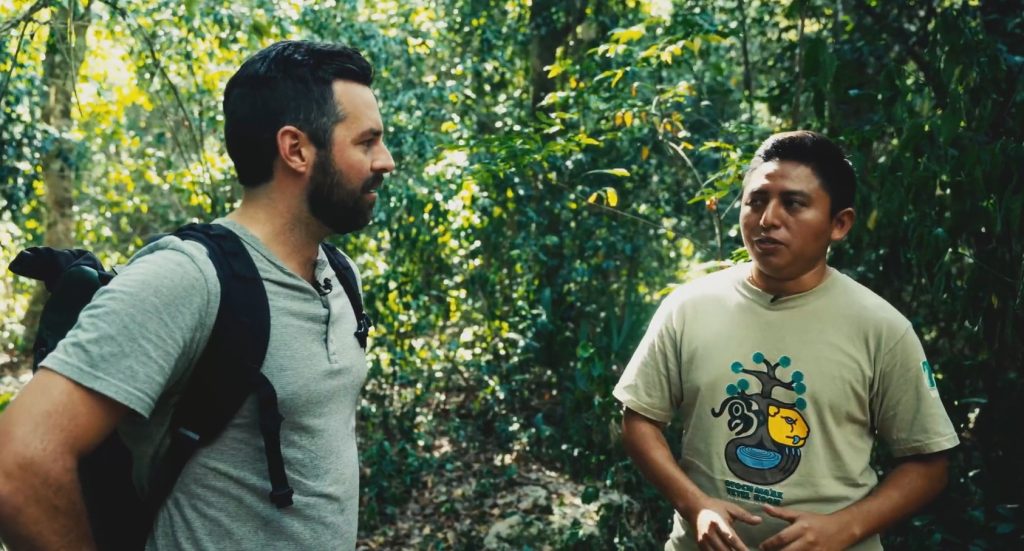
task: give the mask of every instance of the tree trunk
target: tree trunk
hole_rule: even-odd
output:
[[[555,81],[548,78],[545,67],[555,62],[558,48],[567,44],[569,38],[586,17],[587,0],[533,0],[529,21],[530,37],[530,63],[531,107],[534,113],[541,109],[539,105],[547,95],[556,90]],[[546,307],[549,325],[549,329],[538,334],[539,343],[538,362],[557,371],[567,367],[575,356],[575,346],[566,344],[565,336],[574,332],[569,326],[574,317],[574,308],[566,299],[563,291],[562,270],[566,264],[558,260],[549,260],[540,275],[539,288],[548,292],[551,298]],[[562,218],[553,211],[540,229],[545,236],[561,236],[564,230]],[[564,257],[563,242],[543,246],[539,249],[550,259],[560,259]],[[535,185],[539,188],[554,185],[543,181],[543,176],[537,173]],[[552,195],[541,194],[539,200],[548,201]],[[543,210],[551,207],[537,206]]]
[[[538,105],[555,87],[553,81],[547,77],[547,71],[543,68],[554,63],[557,49],[564,44],[574,29],[583,22],[586,15],[586,0],[533,0],[529,23],[531,33],[530,58],[531,105],[535,111]]]
[[[76,101],[75,86],[86,48],[85,36],[90,22],[91,0],[81,3],[77,0],[71,0],[53,7],[47,41],[43,80],[46,86],[47,98],[42,110],[42,122],[49,127],[56,136],[53,146],[43,156],[42,162],[45,191],[45,231],[42,245],[57,248],[70,248],[74,242],[73,194],[75,181],[74,166],[74,144],[67,137],[73,126],[72,109]],[[38,284],[23,322],[27,335],[34,335],[46,293],[44,287]]]

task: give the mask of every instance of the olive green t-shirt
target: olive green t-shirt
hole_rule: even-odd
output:
[[[957,435],[939,398],[934,375],[910,322],[882,298],[831,267],[823,283],[806,293],[775,299],[746,281],[751,265],[743,263],[678,288],[663,301],[613,393],[628,408],[659,422],[668,423],[678,411],[684,427],[680,467],[706,494],[735,502],[765,519],[758,527],[739,523],[734,527],[744,543],[753,548],[785,527],[786,523],[763,513],[763,503],[824,514],[836,511],[866,496],[879,481],[868,460],[877,437],[898,457],[942,451],[958,445]],[[677,513],[667,549],[696,549],[693,532]],[[862,541],[855,549],[881,549],[878,536]]]

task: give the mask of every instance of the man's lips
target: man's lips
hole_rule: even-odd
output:
[[[754,243],[760,247],[774,247],[781,246],[784,244],[782,242],[776,239],[767,236],[763,236],[754,239]]]
[[[383,182],[383,175],[375,175],[366,181],[363,186],[363,193],[374,193],[382,186]]]

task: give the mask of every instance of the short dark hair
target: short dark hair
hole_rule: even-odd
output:
[[[244,186],[257,186],[270,180],[277,153],[276,134],[282,126],[292,125],[304,132],[318,149],[329,147],[331,131],[346,116],[337,108],[332,85],[335,80],[346,80],[370,86],[373,78],[373,67],[356,49],[341,45],[301,41],[282,41],[265,48],[246,60],[228,82],[224,92],[225,140],[228,153],[234,163],[240,183]]]
[[[832,217],[842,210],[853,207],[856,188],[856,175],[852,165],[840,147],[823,135],[811,131],[799,130],[774,134],[764,141],[757,150],[747,170],[747,176],[764,163],[774,161],[793,161],[804,165],[811,169],[830,198],[830,213]]]

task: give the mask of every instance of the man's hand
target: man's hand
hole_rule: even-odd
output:
[[[808,550],[842,550],[856,542],[850,539],[849,524],[836,515],[818,514],[780,507],[764,506],[765,513],[790,523],[788,527],[761,543],[760,548],[764,551],[783,550],[787,551]]]
[[[697,541],[702,550],[718,551],[745,550],[748,549],[732,529],[733,523],[739,521],[749,524],[758,524],[763,519],[730,502],[712,498],[703,493],[682,470],[676,462],[661,431],[661,426],[658,422],[630,409],[625,407],[623,422],[623,444],[632,461],[646,478],[668,499],[683,518],[697,530]]]
[[[748,547],[741,540],[732,528],[733,523],[739,521],[753,525],[759,524],[762,520],[760,516],[753,515],[738,505],[718,499],[709,498],[700,505],[695,519],[687,519],[696,530],[696,539],[700,549],[711,551],[729,551],[733,550],[746,551]]]

